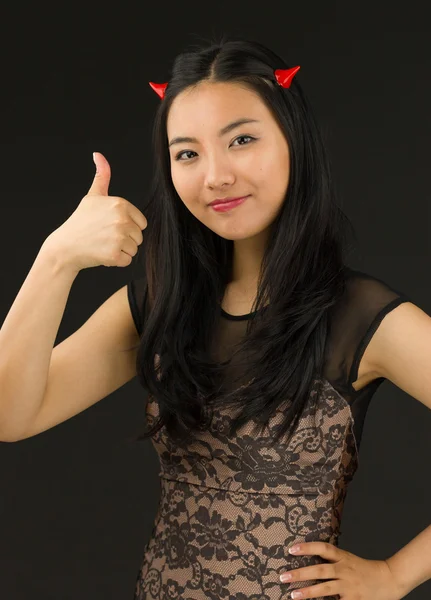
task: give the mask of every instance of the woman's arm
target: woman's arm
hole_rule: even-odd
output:
[[[385,560],[387,563],[404,596],[418,586],[431,578],[431,524],[429,526],[391,557]]]

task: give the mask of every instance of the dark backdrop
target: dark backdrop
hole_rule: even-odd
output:
[[[397,8],[387,1],[370,3],[320,2],[277,2],[253,7],[249,2],[227,3],[117,4],[18,4],[1,10],[1,220],[0,251],[2,270],[0,304],[0,323],[4,320],[45,238],[72,214],[94,177],[92,150],[104,153],[112,168],[110,194],[124,197],[139,208],[148,186],[151,164],[150,129],[158,98],[147,81],[166,82],[174,55],[189,45],[222,33],[245,35],[269,45],[292,65],[301,64],[300,81],[311,101],[326,136],[344,209],[353,221],[360,241],[351,265],[379,277],[408,294],[424,311],[431,315],[429,178],[431,82],[430,23],[425,14],[428,3],[410,2]],[[126,439],[141,429],[146,393],[136,379],[74,418],[32,438],[15,443],[0,443],[0,597],[5,600],[131,600],[146,541],[150,534],[159,496],[158,459],[150,442],[132,444]],[[365,558],[380,559],[393,554],[427,526],[430,519],[430,412],[426,407],[387,381],[375,395],[367,416],[360,453],[360,468],[351,484],[345,506],[340,546]],[[74,282],[55,344],[74,332],[110,294],[127,282],[135,272],[133,264],[126,268],[96,268],[83,270]],[[431,582],[427,582],[408,595],[414,600],[430,598]]]

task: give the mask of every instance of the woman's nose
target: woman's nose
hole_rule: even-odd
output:
[[[225,184],[233,184],[235,180],[235,176],[233,171],[232,166],[228,160],[222,160],[218,159],[216,160],[212,160],[208,162],[208,166],[206,174],[206,186],[212,188],[216,188],[220,187]]]

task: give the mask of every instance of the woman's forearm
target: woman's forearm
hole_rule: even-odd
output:
[[[45,240],[0,329],[0,442],[11,442],[19,440],[35,418],[43,399],[47,383],[52,352],[72,285],[79,271],[68,264],[63,255],[60,246],[55,245],[55,237],[51,235]]]
[[[386,560],[387,563],[404,596],[417,587],[431,578],[431,524],[395,554]]]

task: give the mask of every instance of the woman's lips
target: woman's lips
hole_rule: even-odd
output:
[[[218,212],[225,212],[232,209],[241,204],[250,196],[244,196],[246,197],[239,198],[235,200],[234,200],[211,205],[209,206]]]

